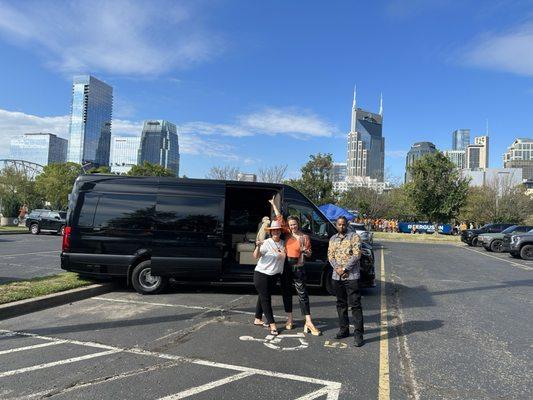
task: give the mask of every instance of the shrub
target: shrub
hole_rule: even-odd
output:
[[[20,199],[14,193],[9,195],[5,195],[2,199],[2,213],[4,217],[9,218],[13,218],[18,217],[21,206],[22,205]]]

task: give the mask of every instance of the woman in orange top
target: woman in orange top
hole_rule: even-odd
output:
[[[306,276],[304,267],[305,257],[311,257],[311,242],[308,236],[301,232],[299,218],[295,216],[289,216],[286,224],[273,199],[269,200],[275,213],[277,220],[283,225],[286,238],[285,242],[286,260],[284,275],[288,276],[289,281],[295,286],[298,295],[301,311],[305,317],[304,334],[310,331],[312,335],[319,336],[321,333],[314,325],[311,319],[309,297],[306,282]],[[289,330],[294,328],[293,317],[292,312],[289,312],[285,329]]]

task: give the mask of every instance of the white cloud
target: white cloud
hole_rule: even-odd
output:
[[[531,22],[504,33],[487,33],[475,40],[462,51],[461,61],[465,64],[471,66],[513,73],[518,75],[533,76],[533,22]]]
[[[206,29],[193,3],[162,0],[154,1],[120,0],[95,0],[88,2],[44,2],[34,1],[9,3],[0,0],[0,32],[17,44],[33,49],[41,54],[49,66],[67,73],[96,72],[130,75],[155,75],[208,60],[220,53],[225,45],[217,34]]]

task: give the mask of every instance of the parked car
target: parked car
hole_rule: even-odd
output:
[[[353,222],[349,224],[349,228],[353,231],[359,235],[362,241],[371,245],[373,245],[373,232],[370,232],[367,228],[365,224],[361,223],[355,223]]]
[[[56,234],[61,234],[63,235],[66,224],[66,212],[41,209],[34,209],[26,218],[25,224],[32,234],[36,235],[42,232],[46,232]]]
[[[533,260],[533,229],[525,233],[506,235],[504,239],[504,246],[509,247],[509,251],[511,256],[517,258],[521,258],[525,260]]]
[[[252,282],[256,261],[252,255],[259,223],[266,216],[273,216],[268,200],[273,198],[285,216],[294,215],[300,218],[303,231],[310,236],[313,252],[305,264],[309,284],[322,286],[331,293],[331,268],[328,263],[327,254],[329,239],[337,230],[311,201],[294,188],[280,184],[152,177],[105,176],[95,174],[78,176],[71,193],[61,256],[61,267],[66,270],[94,276],[122,277],[140,293],[145,294],[162,292],[170,278],[181,281],[230,282]],[[361,285],[373,287],[375,278],[373,249],[367,244],[363,244]]]
[[[501,223],[494,223],[490,224],[487,224],[479,229],[467,229],[461,233],[461,241],[471,246],[478,246],[478,237],[480,234],[491,233],[497,233],[501,232],[505,229],[513,225],[508,223],[507,224]]]
[[[528,232],[533,228],[533,226],[513,225],[498,233],[486,233],[478,235],[478,241],[487,251],[500,252],[504,251],[503,241],[506,234],[510,234],[510,235]]]

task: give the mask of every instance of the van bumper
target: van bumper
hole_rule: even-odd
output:
[[[72,254],[62,252],[60,256],[61,262],[61,268],[68,271],[90,276],[101,277],[126,277],[128,268],[127,264],[125,265],[101,264],[96,262],[94,263],[87,263],[77,262],[80,255],[76,253]]]

